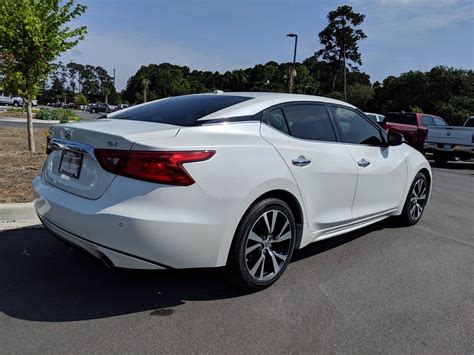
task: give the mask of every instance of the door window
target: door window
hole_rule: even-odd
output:
[[[339,107],[333,107],[332,109],[336,122],[340,129],[343,141],[346,143],[382,146],[381,132],[366,119],[354,111]]]
[[[334,131],[329,115],[325,106],[324,105],[306,104],[299,105],[291,105],[283,108],[288,123],[290,134],[296,138],[319,141],[327,141],[332,142],[336,141],[336,137]]]

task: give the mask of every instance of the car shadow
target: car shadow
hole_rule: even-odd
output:
[[[437,163],[433,161],[429,161],[430,165],[433,167],[445,169],[458,170],[474,170],[474,163],[472,162],[462,162],[458,161],[452,162],[451,161],[444,164],[437,164]]]
[[[182,270],[171,270],[149,271],[120,269],[108,270],[101,261],[69,247],[52,238],[44,229],[20,229],[18,230],[0,232],[0,311],[11,317],[32,321],[61,322],[97,319],[139,312],[149,312],[149,316],[168,316],[174,313],[175,308],[189,301],[204,301],[242,297],[249,293],[240,291],[229,285],[225,268]],[[334,238],[312,244],[294,253],[292,262],[307,258],[337,247],[376,230],[391,227],[390,223],[381,222],[369,227]]]

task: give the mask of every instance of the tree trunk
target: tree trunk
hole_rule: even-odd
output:
[[[26,103],[27,107],[27,125],[28,143],[28,147],[30,152],[36,152],[34,140],[33,122],[32,119],[32,104],[31,99],[28,99]]]
[[[343,72],[344,90],[344,101],[347,101],[347,86],[346,69],[346,58],[345,43],[343,43]]]
[[[105,95],[105,104],[108,105],[108,95]]]
[[[337,70],[334,75],[332,86],[332,88],[331,92],[334,92],[335,91],[335,87],[337,75]]]

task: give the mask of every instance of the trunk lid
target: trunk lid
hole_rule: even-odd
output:
[[[94,149],[130,150],[135,142],[146,140],[151,140],[175,137],[179,131],[179,126],[150,122],[123,120],[102,119],[92,122],[66,124],[51,126],[49,134],[53,148],[46,161],[44,168],[44,177],[48,182],[56,187],[82,197],[90,199],[97,199],[102,196],[116,175],[102,169],[95,156]]]
[[[456,145],[465,145],[467,146],[472,145],[472,141],[474,132],[474,128],[465,127],[447,126],[439,126],[437,127],[430,127],[428,133],[426,141],[430,143],[438,143]]]

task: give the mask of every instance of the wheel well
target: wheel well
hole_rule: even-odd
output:
[[[431,177],[428,170],[425,168],[424,168],[419,171],[419,172],[423,174],[426,178],[428,183],[428,194],[430,190],[429,188],[431,187]]]
[[[283,190],[272,190],[262,195],[255,200],[252,204],[257,202],[266,198],[276,198],[281,200],[288,204],[294,216],[297,229],[297,236],[295,246],[299,248],[301,241],[303,229],[303,216],[302,209],[299,202],[295,196],[291,193],[287,191]]]

